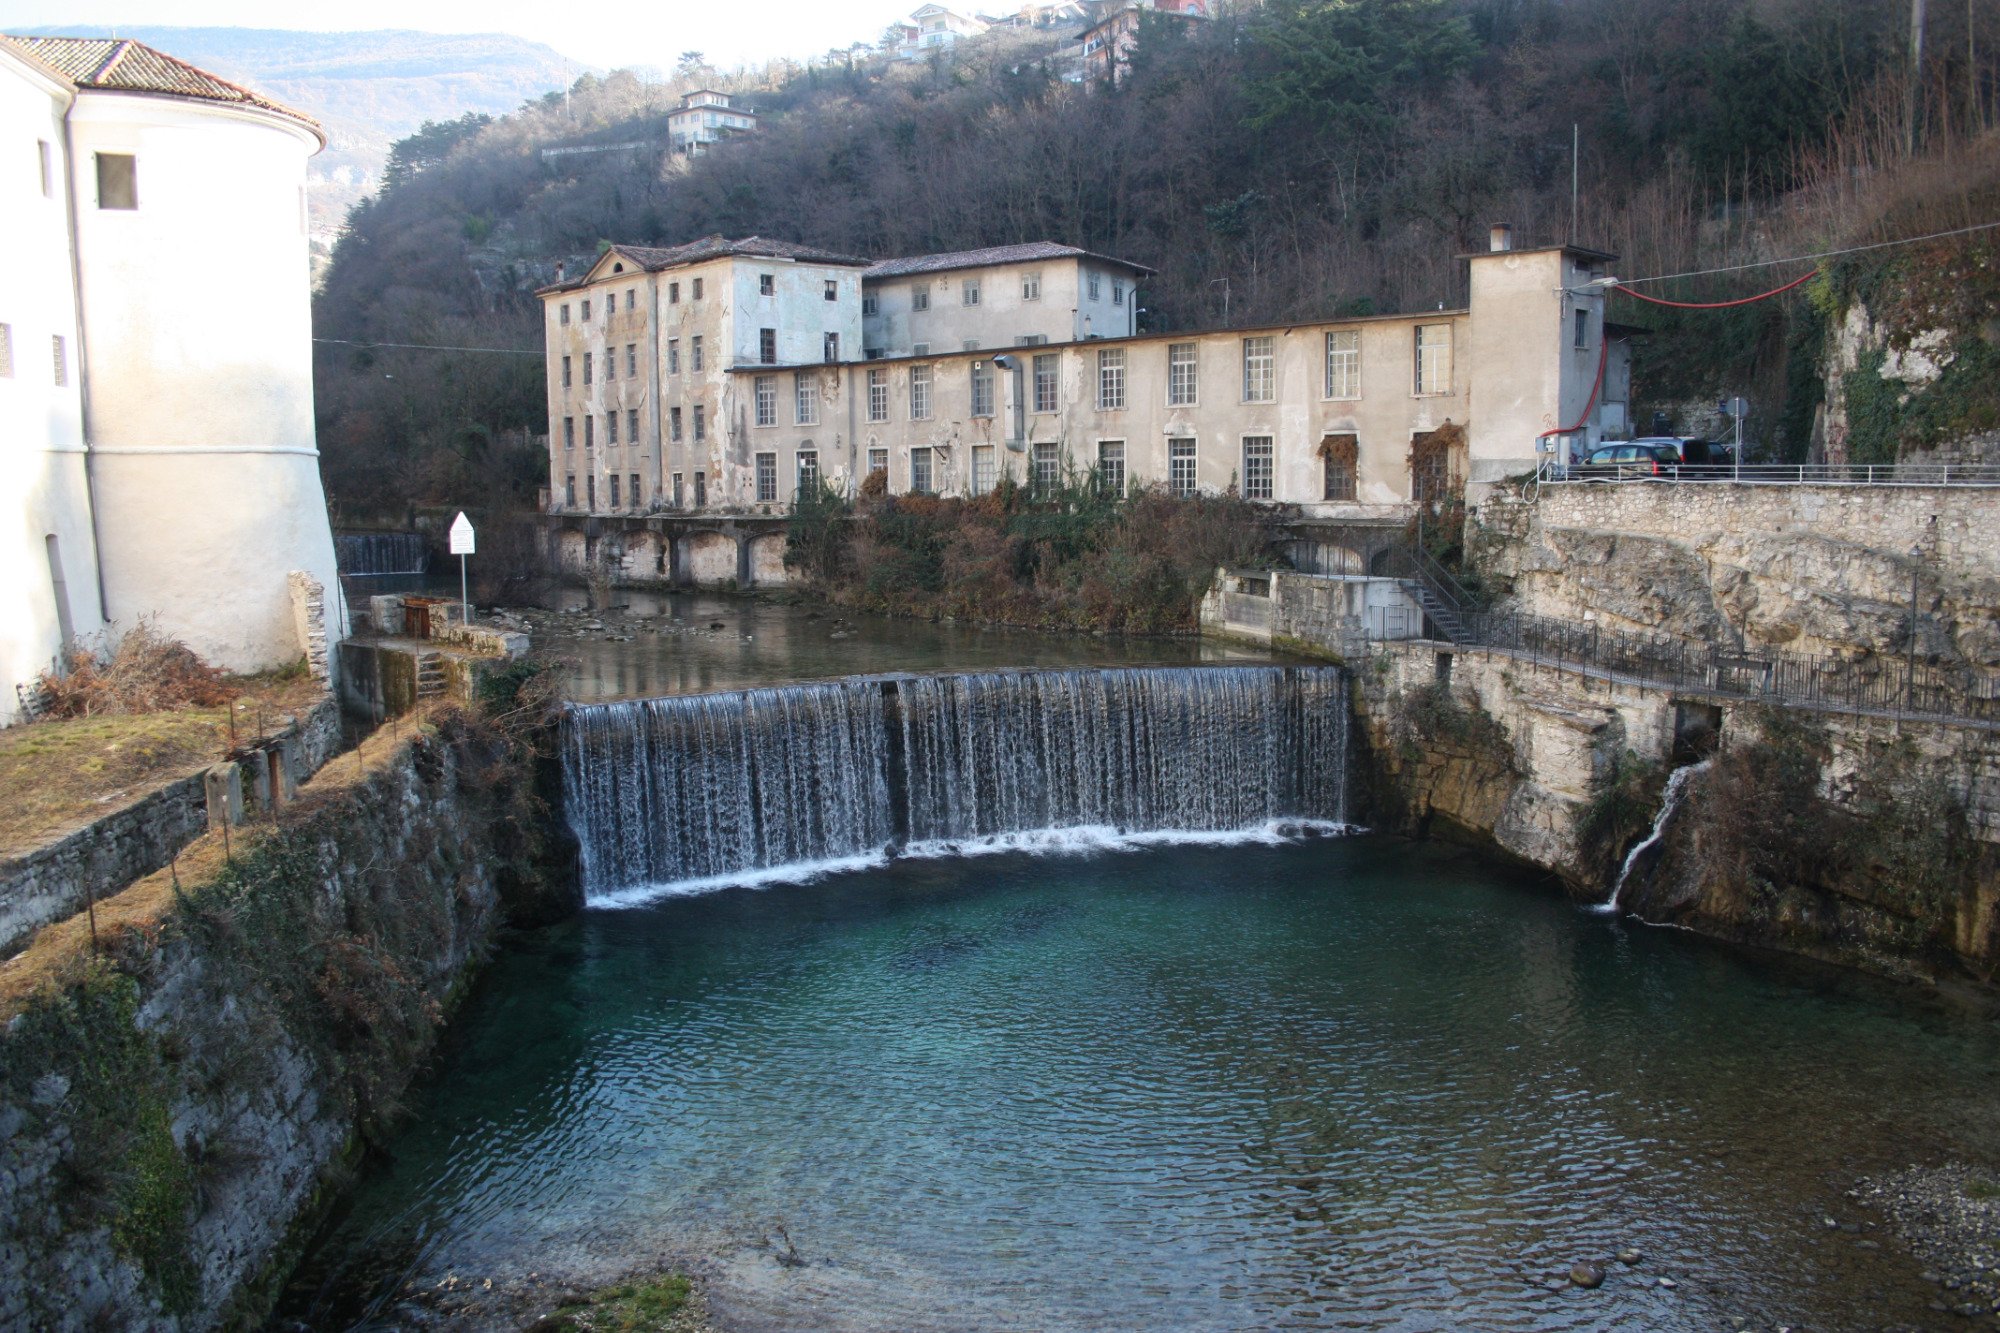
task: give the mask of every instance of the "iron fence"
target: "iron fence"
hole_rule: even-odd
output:
[[[2000,487],[2000,465],[1944,463],[1850,464],[1675,464],[1646,461],[1616,464],[1564,464],[1553,460],[1541,462],[1536,479],[1543,484],[1714,484],[1939,487]]]

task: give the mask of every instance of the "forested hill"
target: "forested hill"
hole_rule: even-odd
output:
[[[1059,77],[1076,34],[998,31],[920,64],[850,57],[720,81],[763,114],[763,129],[687,165],[665,156],[667,111],[683,88],[718,77],[697,67],[662,85],[624,73],[588,78],[500,120],[472,117],[435,125],[397,146],[387,189],[355,210],[317,307],[321,335],[355,340],[538,347],[531,289],[611,240],[668,245],[712,232],[769,235],[877,257],[1047,238],[1125,256],[1160,271],[1142,293],[1144,327],[1165,328],[1435,305],[1462,299],[1463,267],[1450,257],[1481,242],[1488,222],[1506,220],[1531,244],[1569,235],[1572,126],[1582,144],[1576,240],[1621,252],[1624,275],[1668,273],[1883,226],[1879,201],[1796,202],[1853,175],[1858,158],[1901,139],[1903,13],[1879,0],[1269,0],[1201,23],[1149,19],[1120,86],[1087,90]],[[443,486],[498,428],[537,425],[543,413],[538,366],[517,372],[411,352],[410,374],[448,373],[462,419],[437,419],[428,403],[383,404],[382,354],[322,362],[323,439],[336,491],[365,492],[388,466],[402,495]],[[1965,17],[1933,13],[1934,126],[1949,128],[1964,69]],[[1768,352],[1796,340],[1783,325],[1739,331]],[[1700,364],[1678,368],[1690,392],[1706,391]],[[544,157],[545,147],[610,149]],[[1782,354],[1757,372],[1782,379]]]
[[[314,231],[327,234],[339,226],[354,203],[376,187],[391,145],[432,120],[452,120],[468,112],[503,114],[552,89],[566,88],[585,68],[547,46],[499,33],[456,35],[397,30],[330,33],[223,27],[61,25],[44,31],[80,36],[116,36],[140,41],[267,94],[316,117],[326,129],[331,143],[311,164]]]

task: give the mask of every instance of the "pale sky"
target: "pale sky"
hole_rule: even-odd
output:
[[[0,30],[68,24],[113,25],[229,26],[318,30],[413,29],[447,33],[504,32],[547,44],[564,54],[594,66],[649,65],[670,69],[682,50],[702,50],[713,63],[724,68],[782,57],[804,58],[859,41],[873,43],[888,24],[923,0],[658,0],[648,3],[606,6],[570,5],[541,0],[342,0],[327,7],[272,5],[269,0],[0,0]]]

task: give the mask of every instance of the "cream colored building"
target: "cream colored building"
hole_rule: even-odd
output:
[[[871,359],[1130,336],[1137,332],[1137,285],[1153,271],[1133,263],[1053,243],[1034,243],[879,261],[863,271],[864,354]]]
[[[149,618],[217,665],[243,672],[294,663],[304,652],[287,576],[303,570],[325,586],[337,620],[338,584],[313,431],[305,163],[325,142],[311,119],[139,43],[106,39],[0,37],[0,137],[14,166],[0,174],[0,233],[10,241],[10,279],[0,286],[0,406],[9,494],[0,516],[0,558],[7,562],[0,600],[0,718],[15,715],[19,688],[56,660],[64,642]]]
[[[1469,256],[1471,304],[1462,309],[1220,330],[1103,336],[1075,332],[1093,272],[1105,297],[1114,274],[1140,281],[1148,270],[1061,246],[1018,247],[877,263],[859,276],[864,359],[823,354],[813,363],[811,330],[802,326],[768,361],[740,354],[699,381],[724,434],[679,454],[668,430],[666,491],[634,501],[629,479],[613,501],[603,482],[575,493],[565,483],[589,438],[569,446],[578,360],[602,341],[551,314],[552,357],[570,357],[571,385],[561,390],[558,361],[551,362],[553,508],[599,512],[722,510],[779,513],[816,479],[851,495],[871,471],[883,471],[890,491],[976,495],[1008,477],[1026,485],[1086,473],[1123,488],[1156,484],[1180,494],[1228,491],[1327,517],[1386,518],[1535,469],[1539,459],[1585,449],[1624,419],[1623,402],[1605,400],[1628,382],[1629,332],[1603,324],[1607,255],[1571,246],[1516,250],[1497,227],[1489,250]],[[763,243],[710,240],[697,253],[745,247],[728,261],[754,274]],[[857,262],[801,261],[805,293]],[[648,485],[643,461],[662,448],[640,414],[641,443],[622,446]],[[613,249],[585,281],[601,290],[617,277]],[[676,472],[700,467],[701,489],[671,487]],[[1030,273],[1039,275],[1040,301],[1013,299]],[[962,298],[912,309],[915,291]],[[822,293],[816,328],[840,322]],[[661,365],[685,364],[685,345],[663,351]],[[1138,291],[1126,287],[1112,308],[1133,311]],[[575,301],[579,286],[545,293],[545,301]],[[886,348],[927,342],[929,351],[880,354]],[[650,336],[639,325],[608,340]],[[977,281],[978,299],[963,299],[964,284]],[[643,340],[624,354],[644,363]]]
[[[729,95],[711,89],[699,89],[683,95],[679,107],[668,115],[668,125],[671,149],[675,154],[698,155],[711,145],[735,134],[753,132],[757,126],[757,115],[747,109],[733,106]]]

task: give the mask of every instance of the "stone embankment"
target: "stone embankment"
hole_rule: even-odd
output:
[[[539,843],[534,771],[520,739],[453,714],[382,730],[305,782],[277,821],[201,838],[170,867],[98,903],[94,924],[78,917],[48,928],[0,974],[0,1328],[198,1328],[257,1323],[301,1233],[423,1063],[445,1014],[503,919],[542,920],[575,906],[576,883],[560,852]]]

